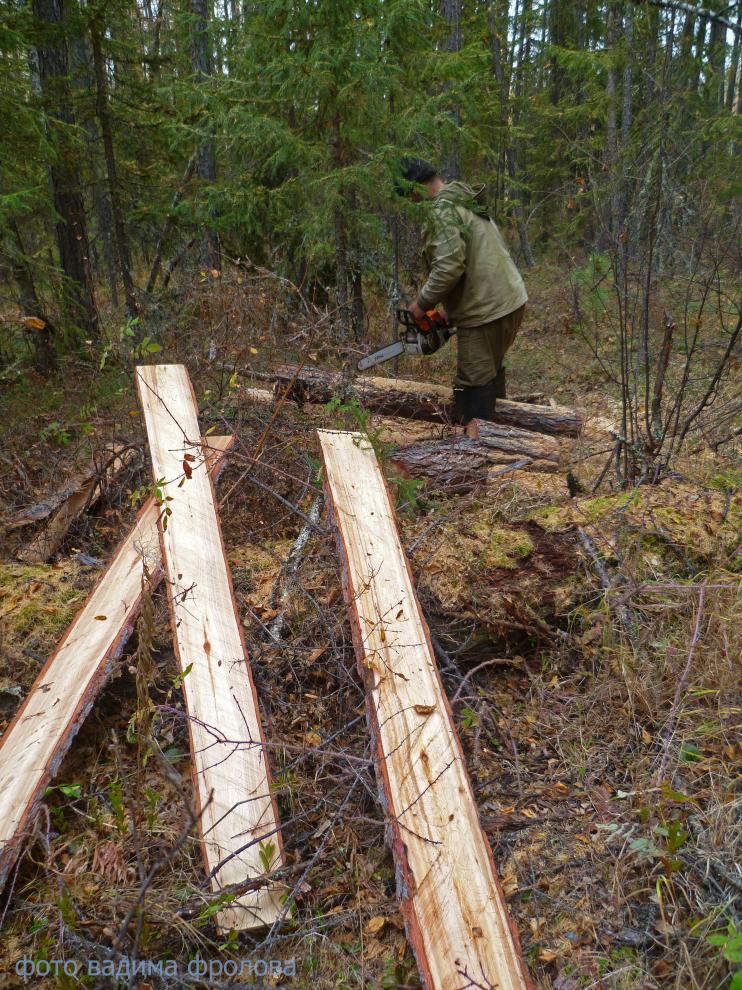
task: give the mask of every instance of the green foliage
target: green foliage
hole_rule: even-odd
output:
[[[718,949],[722,958],[727,962],[737,967],[742,967],[742,931],[729,919],[726,929],[707,936],[707,942]],[[742,968],[740,968],[730,977],[729,990],[740,990],[742,986]]]
[[[270,841],[260,842],[259,849],[259,856],[261,864],[265,873],[269,873],[272,869],[276,852],[276,844]]]

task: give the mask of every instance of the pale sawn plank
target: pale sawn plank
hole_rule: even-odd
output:
[[[161,542],[173,623],[176,654],[184,673],[183,688],[188,711],[196,797],[205,863],[214,890],[266,875],[266,864],[273,869],[282,864],[282,850],[277,813],[270,791],[269,769],[256,696],[225,555],[212,483],[200,464],[201,441],[196,405],[186,369],[180,365],[138,366],[137,383],[144,412],[155,480],[159,482],[171,513],[161,519]],[[219,928],[242,930],[270,925],[279,915],[284,888],[274,883],[239,897],[215,917]],[[192,477],[184,477],[184,462],[191,465]],[[196,462],[185,461],[186,455],[196,456]]]
[[[157,522],[159,511],[153,499],[149,498],[142,507],[131,529],[117,549],[109,564],[36,679],[24,701],[0,740],[0,889],[25,840],[31,834],[36,810],[46,787],[54,775],[131,633],[141,605],[143,562],[145,558],[153,587],[162,579],[162,572]],[[213,475],[219,472],[225,453],[233,442],[233,437],[211,437],[209,458]]]
[[[482,832],[467,771],[406,558],[398,534],[393,507],[372,446],[364,435],[318,430],[326,477],[326,487],[344,572],[344,592],[349,611],[359,667],[366,684],[369,720],[374,738],[375,757],[398,870],[398,892],[408,934],[424,984],[430,990],[458,990],[465,986],[496,987],[500,990],[523,990],[531,985],[520,955],[517,935],[509,919],[488,842]]]

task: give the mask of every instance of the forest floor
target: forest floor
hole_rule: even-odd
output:
[[[582,439],[566,442],[559,475],[517,474],[470,495],[446,495],[396,479],[384,457],[424,611],[445,660],[442,670],[483,821],[536,987],[560,990],[707,990],[729,986],[742,923],[740,724],[742,709],[742,474],[733,441],[713,451],[698,433],[663,484],[621,491],[608,474],[596,493],[590,491],[610,452],[611,440],[590,429]],[[23,986],[13,967],[19,958],[260,959],[296,959],[297,977],[283,985],[319,988],[416,987],[417,975],[396,903],[394,865],[386,847],[364,716],[364,699],[340,591],[339,567],[325,517],[289,587],[280,647],[270,635],[285,585],[284,563],[310,505],[320,489],[316,426],[369,427],[380,444],[436,433],[437,427],[369,417],[352,409],[285,405],[274,420],[271,408],[250,400],[249,385],[267,386],[254,375],[302,354],[320,366],[335,360],[299,316],[274,326],[272,283],[248,283],[237,270],[183,288],[169,311],[149,314],[162,348],[151,359],[186,362],[200,403],[203,430],[236,435],[236,447],[218,487],[224,537],[268,739],[291,886],[301,880],[296,911],[277,934],[225,938],[216,935],[196,839],[168,857],[186,815],[178,789],[190,787],[188,741],[164,592],[155,592],[154,658],[146,687],[136,677],[137,641],[131,641],[55,777],[40,824],[1,903],[0,987]],[[145,442],[130,364],[117,357],[118,331],[106,353],[67,359],[49,384],[21,369],[0,395],[0,524],[89,461],[90,451],[110,439]],[[100,572],[92,558],[106,560],[134,517],[132,503],[150,482],[144,457],[129,466],[70,535],[51,565],[25,566],[14,555],[28,532],[9,533],[0,560],[0,732]],[[617,417],[616,390],[601,368],[616,348],[613,340],[596,357],[574,329],[570,300],[557,271],[543,269],[529,281],[532,303],[510,361],[510,393],[538,392],[605,422]],[[155,758],[145,762],[126,728],[151,700],[154,735],[171,768],[167,775]],[[454,357],[451,347],[426,362],[403,361],[401,376],[447,382]],[[118,929],[139,891],[141,870],[158,861],[163,867],[147,891],[138,936]],[[76,987],[78,980],[62,976],[32,984]],[[569,497],[566,470],[574,473],[584,493]],[[386,335],[378,310],[372,318],[374,344]],[[258,437],[264,440],[259,466],[251,462]]]

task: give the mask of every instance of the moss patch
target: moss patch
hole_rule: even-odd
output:
[[[0,564],[0,621],[3,627],[3,653],[8,661],[8,675],[27,687],[35,675],[37,663],[51,652],[82,604],[89,588],[98,576],[96,571],[81,568],[77,561],[64,561],[54,566],[14,564]]]
[[[519,529],[498,528],[492,530],[489,540],[489,545],[482,555],[482,563],[489,568],[503,568],[511,570],[515,569],[519,563],[531,554],[534,549],[534,544],[526,532]]]
[[[704,489],[681,483],[667,482],[659,486],[646,486],[629,492],[589,499],[573,500],[561,505],[535,509],[529,518],[547,533],[565,532],[578,526],[589,527],[591,535],[608,555],[612,555],[611,543],[617,531],[623,527],[654,546],[669,545],[704,560],[712,560],[732,549],[739,540],[742,523],[742,492],[730,490],[729,485],[722,489]]]

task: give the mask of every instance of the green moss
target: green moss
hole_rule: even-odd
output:
[[[515,569],[519,562],[531,554],[534,549],[533,543],[527,534],[521,530],[515,530],[496,528],[491,531],[489,538],[489,544],[483,553],[482,562],[489,568],[500,568]]]
[[[637,489],[632,492],[601,496],[576,502],[572,501],[563,505],[543,507],[536,510],[528,517],[547,532],[556,532],[575,524],[588,524],[593,523],[617,511],[625,509],[640,502],[642,496]]]
[[[0,588],[10,588],[20,591],[26,586],[37,582],[42,583],[49,581],[55,571],[51,566],[41,565],[7,564],[0,564]]]
[[[47,606],[40,601],[30,600],[13,612],[12,624],[13,630],[20,636],[29,636],[33,634],[35,639],[48,635],[56,638],[66,629],[74,614],[74,609],[61,607]]]

